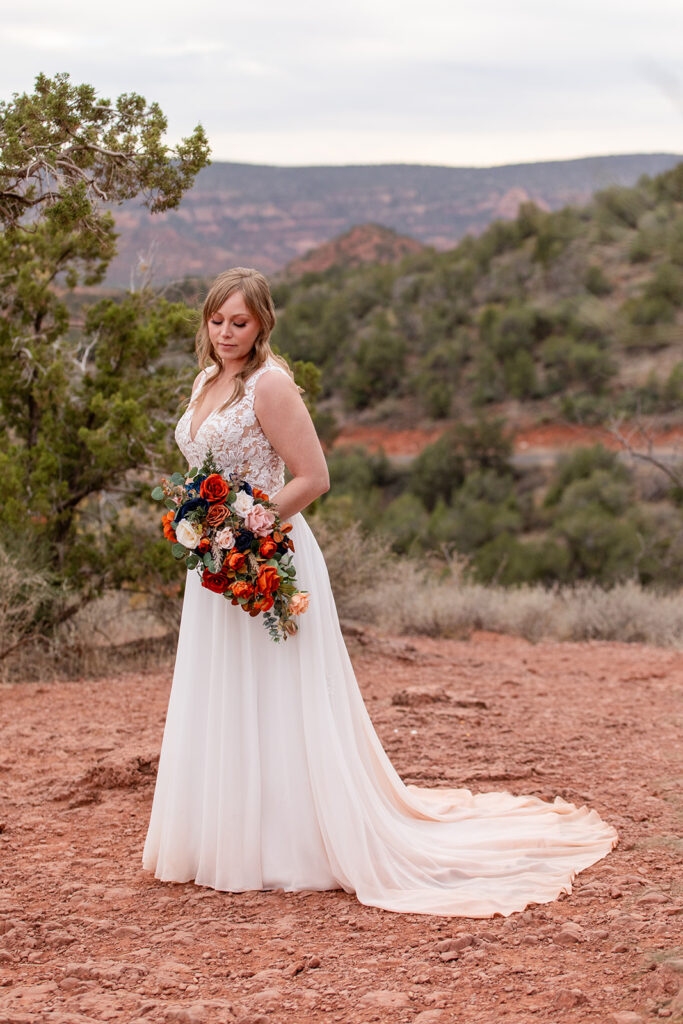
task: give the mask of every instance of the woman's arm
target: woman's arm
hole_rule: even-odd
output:
[[[324,454],[309,413],[293,380],[281,372],[270,371],[261,375],[255,386],[254,410],[265,436],[284,461],[293,478],[275,495],[269,495],[284,520],[305,508],[316,498],[329,489],[329,475]]]

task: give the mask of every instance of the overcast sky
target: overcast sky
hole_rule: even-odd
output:
[[[22,4],[0,0],[0,99],[31,89],[36,73],[67,71],[75,82],[89,82],[106,98],[134,90],[160,103],[169,120],[171,142],[202,122],[211,142],[213,159],[286,165],[402,162],[481,166],[619,153],[683,151],[683,3],[679,0],[423,0],[263,0],[250,4],[223,0],[99,3],[94,0],[22,0]]]

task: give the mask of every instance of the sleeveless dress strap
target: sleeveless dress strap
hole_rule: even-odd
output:
[[[289,376],[286,370],[278,364],[267,360],[266,363],[257,369],[248,379],[245,383],[245,399],[253,409],[255,397],[255,388],[257,380],[264,374],[269,371],[274,370]]]

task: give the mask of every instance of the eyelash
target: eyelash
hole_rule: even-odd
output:
[[[246,327],[246,322],[242,322],[244,323],[235,323],[234,326],[242,328],[241,327]],[[214,325],[219,326],[221,325],[222,321],[217,321],[213,319],[211,321]]]

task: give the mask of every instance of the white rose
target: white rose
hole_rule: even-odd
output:
[[[203,532],[202,528],[199,524],[193,523],[183,518],[178,525],[175,531],[177,541],[189,549],[194,549],[198,544]]]
[[[244,517],[254,504],[253,497],[249,495],[246,491],[239,491],[232,506],[235,513],[242,517]]]
[[[225,550],[233,547],[235,540],[234,533],[230,527],[223,527],[215,536],[215,540],[219,547]]]

